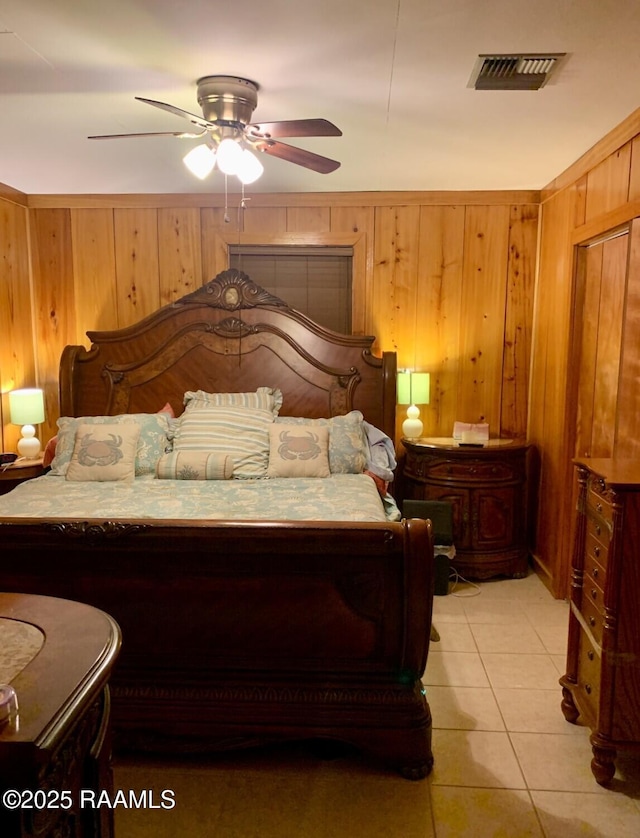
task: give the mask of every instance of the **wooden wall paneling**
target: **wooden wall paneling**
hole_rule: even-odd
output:
[[[154,209],[144,209],[114,209],[116,288],[119,328],[135,323],[155,311],[160,306],[160,289],[158,255],[158,211]]]
[[[544,578],[555,597],[564,597],[567,591],[570,535],[566,523],[571,517],[571,493],[565,489],[573,483],[571,460],[574,432],[567,429],[567,412],[574,416],[567,406],[567,390],[569,377],[568,356],[573,334],[571,326],[571,315],[573,300],[573,251],[570,240],[574,207],[572,190],[564,190],[545,203],[540,211],[541,238],[533,333],[528,438],[533,445],[530,480],[532,509],[535,514],[529,517],[536,526],[531,538],[532,553]],[[568,434],[572,439],[568,448]]]
[[[535,280],[535,260],[538,230],[538,205],[515,205],[510,208],[507,277],[507,289],[504,334],[503,380],[500,424],[501,434],[506,437],[525,438],[527,429],[527,416],[534,284]]]
[[[200,211],[195,208],[174,208],[158,210],[159,271],[160,285],[160,304],[164,305],[177,299],[201,286],[203,273],[202,266],[200,218]]]
[[[62,351],[66,345],[77,343],[78,332],[75,293],[71,223],[71,211],[64,209],[38,209],[30,211],[30,229],[38,374],[38,379],[45,392],[45,425],[42,431],[42,442],[57,434],[56,420],[59,416],[59,364]],[[86,336],[82,342],[86,344]]]
[[[635,458],[640,457],[640,329],[640,218],[632,221],[629,237],[629,251],[626,298],[621,353],[616,435],[614,452],[616,456]]]
[[[29,252],[26,208],[10,201],[0,200],[0,392],[0,430],[2,450],[15,451],[20,434],[19,426],[11,424],[7,393],[14,388],[37,386],[29,270]]]
[[[242,218],[243,223],[242,230],[246,233],[256,233],[260,234],[281,233],[287,230],[287,207],[280,206],[276,207],[263,207],[253,206],[249,202],[247,210],[243,213]],[[230,211],[231,217],[234,211]]]
[[[418,335],[417,331],[421,326],[416,304],[416,287],[420,207],[416,206],[380,207],[375,211],[374,262],[372,277],[371,314],[372,334],[376,336],[375,351],[397,351],[397,369],[415,368]],[[402,454],[400,442],[401,424],[406,416],[406,408],[397,407],[396,449]]]
[[[362,246],[354,250],[354,257],[352,283],[352,332],[356,335],[375,335],[371,322],[372,300],[372,278],[374,258],[374,236],[375,212],[373,207],[336,207],[331,209],[330,226],[331,233],[347,233],[362,234]]]
[[[578,269],[576,275],[576,296],[574,306],[574,326],[577,332],[576,341],[575,366],[577,381],[575,400],[576,406],[576,429],[574,454],[578,456],[591,456],[592,444],[594,400],[598,343],[598,332],[601,298],[603,243],[578,248]]]
[[[574,219],[573,226],[578,227],[586,223],[587,178],[586,174],[577,181],[571,188],[574,192]]]
[[[76,311],[76,343],[88,345],[87,330],[107,330],[117,328],[117,301],[115,275],[114,233],[113,210],[103,209],[71,209],[71,222],[74,284],[74,299]]]
[[[398,355],[398,369],[414,368],[418,350],[416,345],[417,329],[423,326],[416,309],[416,280],[418,267],[419,207],[385,207],[377,209],[375,215],[375,230],[372,311],[373,334],[377,337],[377,348],[381,351],[396,351]]]
[[[585,221],[612,210],[628,201],[631,160],[631,142],[628,142],[588,172],[585,217]]]
[[[506,297],[509,206],[475,206],[466,208],[462,294],[460,356],[458,374],[457,420],[468,422],[489,422],[491,436],[500,436],[504,332]]]
[[[460,353],[460,325],[462,305],[462,278],[465,210],[464,206],[422,206],[420,214],[419,250],[416,303],[417,315],[417,366],[431,373],[430,405],[422,410],[426,436],[451,436],[457,416],[457,402],[458,368]]]
[[[288,232],[328,232],[331,228],[331,212],[329,207],[309,206],[311,207],[287,207],[286,228]]]
[[[201,236],[202,270],[202,284],[204,284],[221,272],[229,267],[228,262],[228,248],[223,239],[224,236],[231,236],[238,233],[238,222],[237,213],[233,217],[226,215],[223,208],[213,207],[201,208],[200,214]]]
[[[640,134],[631,142],[631,160],[630,167],[629,190],[629,201],[636,201],[640,200]]]
[[[625,234],[603,242],[603,251],[601,295],[599,315],[598,340],[594,389],[594,411],[593,415],[592,456],[599,457],[611,457],[614,452],[614,445],[616,421],[616,411],[618,407],[618,385],[622,339],[622,330],[629,236]]]

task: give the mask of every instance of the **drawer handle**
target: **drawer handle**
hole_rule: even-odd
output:
[[[587,656],[590,661],[593,661],[595,656],[593,650],[589,650],[587,653]]]
[[[593,568],[592,573],[594,578],[597,579],[599,575],[599,571],[598,568]]]
[[[601,528],[599,524],[596,524],[595,529],[596,535],[600,536],[601,534]]]
[[[590,626],[593,627],[596,625],[596,621],[595,617],[591,616],[590,615],[589,622]]]
[[[596,545],[595,547],[594,545],[594,554],[597,559],[600,555],[600,547]]]
[[[585,689],[586,693],[590,695],[592,691],[592,688],[590,684],[585,684]]]
[[[599,502],[597,503],[596,504],[596,509],[598,513],[602,513],[603,509],[603,507],[601,503]]]
[[[591,596],[594,601],[597,597],[597,590],[595,589],[591,589]]]

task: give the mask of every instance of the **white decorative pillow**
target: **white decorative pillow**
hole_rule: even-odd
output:
[[[252,478],[265,477],[268,465],[269,449],[269,428],[273,422],[273,412],[266,410],[227,406],[212,406],[185,411],[179,418],[175,432],[173,450],[178,452],[183,451],[203,451],[232,456],[234,463],[233,478]]]
[[[360,411],[354,410],[347,414],[333,417],[312,419],[301,417],[277,417],[274,422],[302,426],[310,426],[314,428],[325,426],[329,428],[329,466],[332,474],[341,473],[362,473],[366,466],[368,446],[364,425],[363,415]]]
[[[328,477],[330,473],[328,456],[329,430],[328,426],[320,426],[273,424],[269,430],[270,441],[269,464],[267,471],[267,477]]]
[[[134,423],[138,425],[140,430],[135,461],[135,475],[155,474],[156,463],[170,445],[168,437],[170,428],[170,418],[168,412],[162,412],[149,414],[145,413],[74,417],[62,417],[57,421],[58,431],[55,455],[51,464],[51,474],[65,475],[73,453],[77,429],[80,424],[109,424]]]
[[[70,481],[133,481],[135,477],[135,459],[140,427],[136,422],[127,423],[97,424],[80,424],[77,429],[73,451],[66,473],[66,479]]]
[[[162,456],[156,466],[156,477],[160,479],[193,480],[217,480],[230,479],[233,475],[234,463],[232,457],[227,455],[210,453],[206,451],[175,451]]]
[[[260,387],[254,392],[209,393],[202,390],[185,392],[183,399],[186,410],[205,408],[215,406],[229,406],[268,410],[277,416],[283,402],[283,396],[281,390],[268,387]]]

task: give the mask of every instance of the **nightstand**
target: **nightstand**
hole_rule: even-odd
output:
[[[402,477],[403,499],[451,502],[453,509],[453,539],[456,553],[451,565],[464,577],[483,579],[498,575],[525,576],[528,568],[528,551],[526,542],[526,457],[529,446],[526,442],[493,438],[480,447],[460,445],[454,438],[439,438],[401,439],[407,452]]]
[[[33,478],[41,476],[44,472],[43,465],[43,456],[33,459],[20,459],[9,465],[0,467],[0,495],[7,493],[20,483]]]

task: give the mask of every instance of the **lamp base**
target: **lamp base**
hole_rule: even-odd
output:
[[[419,417],[420,417],[420,413],[419,408],[412,403],[407,410],[407,418],[403,421],[402,429],[404,437],[410,439],[415,439],[421,437],[423,433],[423,424]]]
[[[41,449],[41,445],[40,441],[35,435],[35,428],[31,425],[24,425],[22,428],[22,436],[16,445],[20,456],[29,459],[35,459],[39,457]]]
[[[407,418],[403,423],[402,428],[403,436],[408,439],[416,439],[421,437],[423,433],[423,424],[421,420],[416,418]]]

